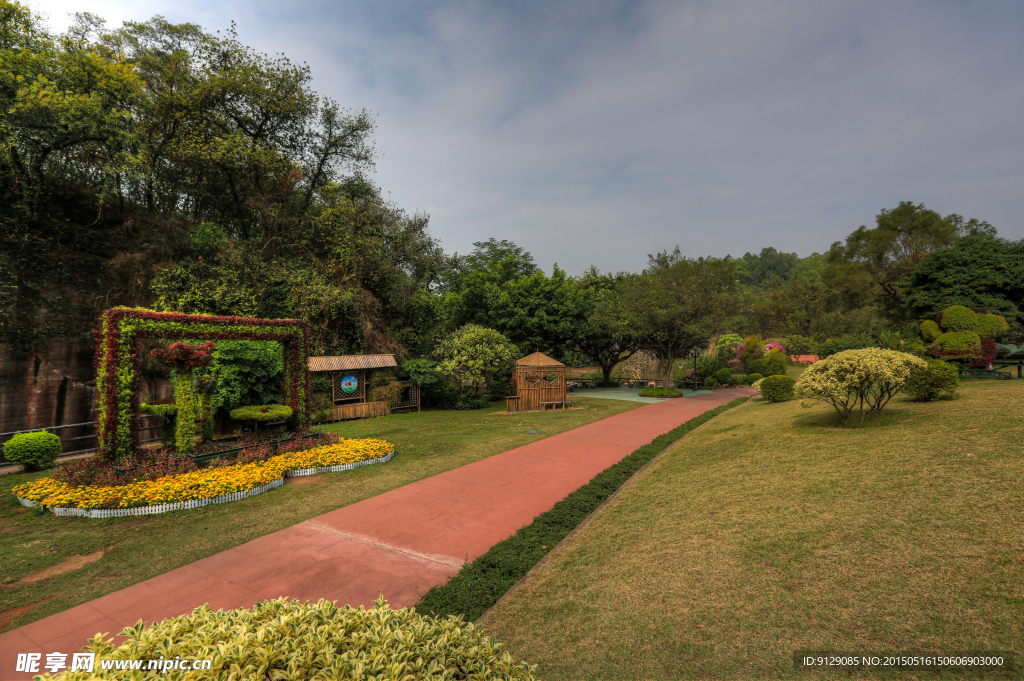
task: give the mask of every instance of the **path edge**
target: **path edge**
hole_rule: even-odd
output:
[[[567,535],[556,545],[536,564],[479,617],[472,623],[476,626],[480,626],[483,619],[500,605],[514,592],[523,586],[537,570],[546,564],[552,556],[562,548],[564,544],[587,526],[605,506],[612,502],[620,493],[626,489],[649,467],[661,458],[673,447],[696,431],[712,422],[727,412],[727,411],[713,417],[697,428],[686,433],[669,444],[658,454],[639,469],[585,518]],[[747,404],[759,395],[752,395],[742,404]]]

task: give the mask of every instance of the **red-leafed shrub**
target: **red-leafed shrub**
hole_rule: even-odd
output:
[[[210,341],[201,345],[193,345],[182,342],[178,342],[166,347],[155,348],[152,352],[154,358],[168,368],[179,371],[189,371],[206,366],[213,360],[212,353],[215,347],[214,342]]]

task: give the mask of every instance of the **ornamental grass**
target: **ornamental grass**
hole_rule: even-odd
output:
[[[386,441],[373,439],[352,439],[329,445],[298,452],[290,452],[272,457],[265,461],[204,469],[116,486],[71,485],[51,477],[39,479],[13,488],[14,495],[46,507],[94,509],[134,508],[219,497],[260,487],[282,478],[288,471],[342,465],[383,457],[392,452],[393,446]]]

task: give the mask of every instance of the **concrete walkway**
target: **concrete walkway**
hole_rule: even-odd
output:
[[[656,403],[682,398],[665,398],[645,397],[640,395],[640,390],[636,388],[622,387],[579,389],[574,391],[575,396],[602,399],[611,399],[647,403]],[[684,397],[689,397],[712,393],[708,390],[701,390],[695,391],[687,389],[679,389]]]
[[[30,678],[14,671],[18,653],[78,652],[96,632],[116,633],[140,620],[151,622],[184,614],[207,602],[213,610],[249,607],[262,600],[285,597],[302,601],[325,599],[355,606],[367,606],[382,593],[394,608],[413,606],[430,587],[446,582],[467,561],[473,560],[629,453],[692,418],[732,400],[754,394],[753,390],[743,388],[650,404],[404,486],[273,533],[46,618],[0,635],[0,679]]]

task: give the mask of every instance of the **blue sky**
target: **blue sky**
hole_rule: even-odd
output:
[[[281,52],[312,67],[315,89],[347,107],[372,110],[377,116],[379,157],[374,179],[400,207],[430,213],[432,232],[448,251],[466,252],[486,237],[509,239],[528,249],[546,270],[555,262],[574,275],[593,264],[602,270],[640,270],[649,253],[679,245],[687,256],[739,254],[768,246],[805,255],[821,250],[905,199],[939,211],[987,220],[1009,239],[1024,236],[1024,2],[883,1],[789,2],[785,0],[506,2],[405,1],[339,2],[53,0],[28,3],[48,15],[51,28],[64,29],[69,11],[91,11],[114,25],[158,15],[221,30],[235,20],[241,41],[268,53]]]

